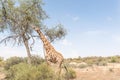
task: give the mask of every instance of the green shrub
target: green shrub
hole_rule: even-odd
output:
[[[38,70],[42,73],[40,77],[40,80],[51,80],[56,79],[58,75],[55,76],[54,71],[50,68],[51,67],[46,64],[44,63],[38,66]]]
[[[12,57],[8,59],[4,62],[6,62],[4,68],[7,70],[12,66],[20,63],[24,61],[24,59],[20,57]]]
[[[111,59],[111,63],[113,63],[117,62],[117,58],[116,57],[112,57]]]
[[[4,60],[3,57],[0,57],[0,62]]]
[[[4,66],[4,60],[1,56],[0,58],[0,67],[3,66]]]
[[[107,66],[107,62],[106,61],[102,61],[100,62],[96,62],[96,65],[101,66]]]
[[[5,64],[5,62],[3,61],[0,62],[0,67],[3,67]]]
[[[20,64],[15,65],[10,68],[7,75],[7,80],[57,80],[53,70],[48,66],[45,64],[44,63],[38,66],[35,66],[24,63],[20,63]]]
[[[33,55],[31,59],[32,61],[33,66],[34,65],[38,65],[43,63],[45,60],[41,57],[37,55]]]
[[[6,60],[6,63],[4,67],[7,71],[11,66],[21,63],[27,63],[27,59],[29,58],[25,57],[26,58],[19,57],[12,57]],[[40,56],[36,55],[32,55],[31,60],[31,64],[34,65],[38,65],[44,62],[44,58],[43,60]]]
[[[68,79],[75,79],[76,77],[76,73],[72,68],[68,68],[68,72],[65,73],[65,78]]]
[[[77,67],[81,68],[85,68],[89,66],[88,65],[82,64]]]
[[[38,65],[44,62],[45,60],[41,57],[37,55],[32,55],[31,58],[31,64],[34,65]],[[24,60],[25,63],[27,63],[27,59],[29,58],[25,57]]]

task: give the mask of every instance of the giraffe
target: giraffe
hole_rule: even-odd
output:
[[[48,65],[51,65],[52,63],[57,64],[57,65],[59,69],[59,75],[61,72],[61,66],[63,62],[64,58],[63,58],[62,54],[55,50],[55,49],[47,39],[43,33],[41,32],[40,28],[36,27],[37,26],[32,26],[32,27],[38,34],[43,43],[43,47],[45,50],[44,54],[45,56],[46,61]]]

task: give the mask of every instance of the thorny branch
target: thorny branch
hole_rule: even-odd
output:
[[[0,43],[0,44],[4,42],[6,46],[6,42],[10,40],[10,39],[14,39],[16,43],[16,37],[17,39],[18,35],[11,35],[13,36],[8,36],[1,40]]]
[[[7,41],[11,40],[10,39],[14,40],[14,42],[13,47],[17,41],[18,40],[19,44],[18,45],[20,44],[21,40],[20,35],[11,35],[13,36],[8,36],[1,40],[0,39],[0,44],[3,43],[6,45],[7,45]],[[30,48],[32,51],[32,48],[35,42],[35,39],[33,38],[38,38],[40,36],[36,35],[30,35],[32,39],[32,44],[31,42]],[[17,39],[17,38],[18,38],[18,39]]]

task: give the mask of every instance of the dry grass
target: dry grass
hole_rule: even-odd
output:
[[[77,78],[74,80],[120,80],[120,64],[111,64],[107,66],[96,66],[88,67],[83,69],[77,68],[75,68],[75,70],[77,74]]]
[[[78,68],[80,67],[74,68],[76,67],[73,68],[75,71],[77,75],[76,79],[70,79],[73,80],[120,80],[120,63],[107,63],[107,66],[95,66],[97,65],[90,66],[83,68]],[[0,68],[0,80],[4,80],[5,74],[1,71],[3,71],[3,68]]]
[[[4,80],[5,76],[4,71],[2,67],[0,67],[0,80]]]

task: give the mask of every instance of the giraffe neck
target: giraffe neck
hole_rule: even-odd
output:
[[[47,39],[40,30],[37,30],[38,35],[39,33],[40,38],[42,41],[45,49],[47,50],[49,50],[45,48],[50,48],[48,49],[52,48],[53,48],[53,47]]]

